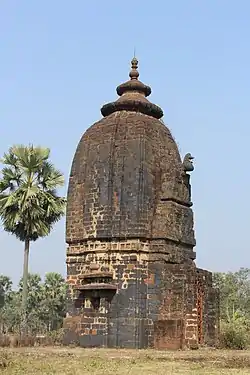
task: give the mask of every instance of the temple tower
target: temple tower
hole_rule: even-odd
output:
[[[189,173],[193,168],[190,154],[182,162],[177,146],[169,130],[160,119],[164,116],[162,109],[148,100],[152,88],[139,81],[138,62],[135,57],[131,63],[130,80],[117,87],[118,100],[101,107],[103,118],[88,129],[81,138],[74,157],[69,181],[66,226],[67,257],[68,311],[65,321],[65,343],[75,342],[84,347],[98,346],[136,348],[178,348],[200,344],[212,345],[216,342],[218,329],[218,316],[217,295],[212,286],[211,272],[195,268],[195,243]]]

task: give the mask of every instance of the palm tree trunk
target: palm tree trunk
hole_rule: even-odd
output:
[[[21,334],[23,335],[27,334],[27,307],[28,287],[28,271],[29,255],[29,251],[30,243],[29,239],[25,240],[24,254],[23,273],[23,282],[22,301],[22,315],[21,330]]]

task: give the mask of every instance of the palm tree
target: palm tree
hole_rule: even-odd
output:
[[[57,188],[64,185],[64,179],[62,174],[54,166],[49,160],[50,150],[46,148],[30,146],[17,145],[10,148],[1,161],[4,165],[0,182],[0,216],[5,230],[10,233],[15,235],[20,241],[24,242],[23,282],[22,301],[22,332],[25,333],[27,329],[27,296],[28,292],[27,285],[30,242],[35,241],[39,238],[47,236],[50,232],[53,226],[65,213],[66,199],[57,195]]]

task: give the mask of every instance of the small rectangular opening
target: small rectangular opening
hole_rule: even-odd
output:
[[[99,310],[100,306],[100,297],[92,297],[91,300],[91,304],[93,309],[95,310]]]

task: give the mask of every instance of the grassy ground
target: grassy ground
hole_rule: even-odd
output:
[[[204,374],[211,375],[250,374],[250,351],[241,351],[243,352],[231,351],[207,350],[176,352],[168,352],[149,350],[144,350],[140,351],[130,350],[85,349],[47,348],[19,348],[21,349],[6,350],[0,349],[0,373],[7,375],[11,374],[22,375],[50,375],[54,374],[63,375],[143,375],[192,375],[197,375]]]

